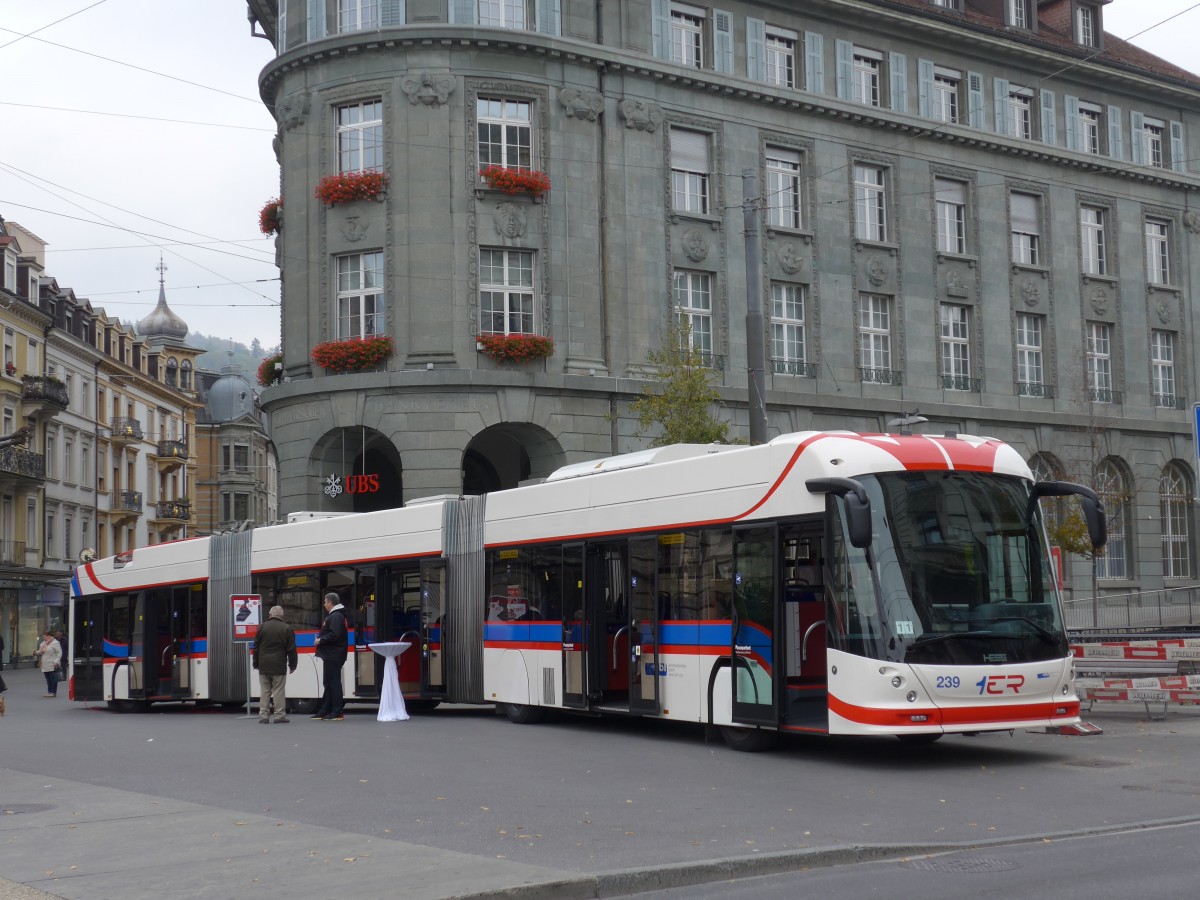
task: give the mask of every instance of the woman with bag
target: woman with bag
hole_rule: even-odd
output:
[[[57,692],[59,667],[62,660],[62,648],[54,637],[51,631],[47,630],[42,634],[42,642],[34,653],[39,661],[39,668],[46,680],[47,690],[46,698],[57,697]]]

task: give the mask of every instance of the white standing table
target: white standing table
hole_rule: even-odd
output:
[[[381,722],[403,721],[409,719],[399,683],[397,658],[411,646],[411,642],[382,642],[369,644],[371,650],[385,658],[384,669],[377,720]]]

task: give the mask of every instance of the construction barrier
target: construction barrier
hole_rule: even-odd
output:
[[[1096,701],[1143,702],[1148,717],[1154,720],[1164,720],[1169,704],[1200,705],[1200,675],[1194,674],[1200,657],[1200,639],[1180,639],[1142,640],[1075,644],[1071,648],[1075,659],[1076,683],[1083,709],[1089,712]]]

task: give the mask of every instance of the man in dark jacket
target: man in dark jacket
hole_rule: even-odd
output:
[[[294,673],[297,666],[298,657],[293,629],[284,619],[284,609],[277,605],[271,608],[268,619],[258,627],[252,650],[253,666],[259,671],[260,689],[259,723],[270,724],[272,706],[276,723],[288,723],[285,686],[287,673]]]
[[[324,607],[326,614],[316,641],[316,655],[323,663],[323,697],[318,712],[310,718],[328,721],[344,721],[344,700],[342,684],[342,671],[348,652],[349,627],[343,606],[338,595],[332,591],[324,596]]]

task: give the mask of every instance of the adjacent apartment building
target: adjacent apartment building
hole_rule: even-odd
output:
[[[1105,0],[808,0],[804,3],[526,0],[249,0],[252,24],[279,52],[261,74],[260,93],[277,118],[281,209],[274,221],[283,287],[283,367],[262,399],[279,453],[281,509],[367,510],[434,493],[480,493],[546,475],[560,465],[645,446],[627,409],[652,373],[646,363],[672,317],[688,322],[691,340],[720,379],[724,410],[742,436],[747,432],[747,346],[765,347],[768,433],[824,428],[882,431],[889,420],[919,408],[930,429],[994,435],[1017,445],[1039,474],[1091,482],[1109,506],[1111,542],[1095,571],[1107,592],[1192,585],[1196,572],[1192,404],[1197,398],[1194,287],[1200,274],[1200,78],[1104,32]],[[746,334],[747,284],[761,284],[762,333]],[[761,237],[750,259],[743,229],[747,204]],[[1067,576],[1088,590],[1092,571],[1076,556]]]

